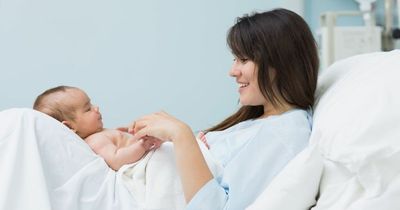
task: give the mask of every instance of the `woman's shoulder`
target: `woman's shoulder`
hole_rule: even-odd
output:
[[[291,110],[280,115],[272,116],[268,118],[260,119],[258,123],[260,124],[256,137],[258,139],[261,141],[265,141],[265,143],[273,141],[279,143],[286,145],[287,148],[291,150],[297,150],[304,147],[308,143],[309,137],[311,133],[312,119],[310,112],[304,110],[298,109],[294,109],[296,110]]]
[[[312,124],[312,117],[310,112],[305,110],[299,109],[293,109],[279,115],[275,115],[264,118],[258,119],[252,119],[241,122],[223,131],[222,133],[242,132],[246,130],[257,135],[263,135],[261,134],[272,135],[281,132],[287,133],[291,131],[295,132],[299,130],[303,130],[310,131]]]
[[[299,109],[293,109],[279,115],[275,115],[260,119],[258,119],[254,120],[254,124],[259,124],[264,126],[283,127],[288,127],[286,128],[301,126],[305,126],[311,128],[312,122],[312,116],[310,112],[305,110]]]

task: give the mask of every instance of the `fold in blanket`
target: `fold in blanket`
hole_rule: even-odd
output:
[[[174,155],[173,146],[171,142],[166,142],[157,150],[149,152],[144,158],[133,164],[127,165],[120,169],[122,179],[141,209],[162,210],[181,210],[185,209],[186,204],[180,179],[177,172],[176,162]],[[208,150],[201,141],[198,141],[199,145],[207,163],[214,176],[216,176],[221,173],[223,169],[212,157]]]

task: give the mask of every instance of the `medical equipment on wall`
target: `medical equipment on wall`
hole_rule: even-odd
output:
[[[398,20],[398,26],[394,28],[394,17],[393,10],[395,2],[394,0],[385,0],[384,3],[384,29],[382,35],[382,44],[383,44],[382,48],[385,52],[386,51],[392,50],[396,48],[400,48],[400,0],[397,0],[397,10],[398,10],[397,14],[399,19]]]
[[[321,15],[321,27],[319,32],[320,40],[321,66],[324,69],[334,62],[341,59],[349,57],[353,55],[364,53],[379,51],[381,50],[381,34],[382,28],[378,26],[375,26],[375,20],[371,14],[367,16],[369,25],[363,26],[336,26],[336,21],[339,16],[357,16],[364,15],[366,12],[350,11],[339,11],[337,12],[327,12]]]
[[[363,14],[363,18],[366,25],[372,25],[375,23],[371,22],[372,20],[372,13],[371,15],[373,4],[376,0],[354,0],[359,3],[359,8],[360,10]]]
[[[400,0],[397,0],[397,4],[398,8],[397,7],[398,15],[398,25],[400,29]]]
[[[394,39],[396,40],[394,44],[394,48],[399,49],[400,49],[400,0],[397,0],[397,12],[398,20],[398,24],[397,29],[396,27],[393,31],[393,35],[392,33]]]
[[[399,4],[400,0],[385,0],[385,23],[381,26],[377,26],[375,17],[374,4],[376,0],[354,0],[359,3],[360,11],[329,11],[321,14],[320,19],[321,27],[318,32],[321,57],[321,67],[324,69],[334,62],[338,60],[359,54],[380,51],[388,51],[396,48],[396,44],[400,44],[394,40],[400,39],[400,29],[393,27],[393,8],[395,1],[397,1],[398,7],[400,12],[400,8]],[[362,16],[364,22],[364,26],[336,26],[337,18],[345,16]]]

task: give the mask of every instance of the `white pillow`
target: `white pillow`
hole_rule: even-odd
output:
[[[400,131],[400,50],[389,52],[383,52],[360,55],[343,60],[336,63],[324,71],[319,80],[317,92],[318,100],[315,108],[313,129],[310,140],[310,145],[283,170],[263,193],[248,209],[278,209],[293,210],[308,209],[313,206],[313,210],[322,209],[361,209],[365,210],[386,209],[398,209],[400,203]]]

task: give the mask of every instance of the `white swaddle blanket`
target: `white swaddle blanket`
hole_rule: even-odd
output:
[[[150,152],[141,160],[131,165],[127,165],[120,169],[122,179],[130,192],[137,202],[140,209],[143,210],[181,210],[185,208],[186,204],[181,184],[180,178],[177,171],[173,148],[173,144],[170,142],[165,142],[159,149]],[[200,147],[207,163],[214,176],[221,173],[223,169],[213,158],[202,142],[198,141]]]
[[[137,209],[134,199],[126,189],[117,174],[107,166],[103,159],[96,155],[82,139],[61,123],[42,113],[29,109],[11,109],[0,112],[0,209],[5,210],[109,210],[113,209],[124,210],[132,210]]]

